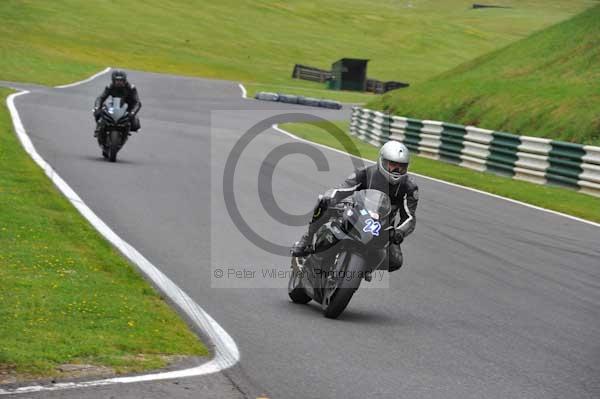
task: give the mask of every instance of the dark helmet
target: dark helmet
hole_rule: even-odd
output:
[[[124,71],[120,70],[114,70],[111,75],[112,83],[115,87],[125,87],[127,84],[127,75]]]

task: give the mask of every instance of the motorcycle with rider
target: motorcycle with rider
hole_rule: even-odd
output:
[[[130,136],[130,132],[137,132],[141,127],[139,119],[137,115],[141,107],[141,103],[136,86],[128,82],[126,73],[121,70],[114,70],[111,75],[111,82],[96,99],[93,110],[94,119],[96,123],[94,134],[102,151],[102,156],[112,162],[116,162],[116,156],[118,152],[124,145]]]
[[[389,141],[380,148],[377,164],[354,171],[341,185],[331,189],[320,195],[307,231],[292,247],[292,272],[288,286],[288,294],[294,303],[307,303],[312,300],[321,303],[325,317],[336,318],[342,313],[363,280],[370,281],[375,270],[397,271],[403,265],[401,245],[405,238],[414,231],[416,223],[416,212],[419,196],[418,186],[408,172],[411,154],[405,145],[396,141]]]

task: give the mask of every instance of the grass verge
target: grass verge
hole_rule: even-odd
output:
[[[42,171],[22,149],[12,129],[12,123],[4,99],[10,92],[4,88],[0,90],[0,172],[0,371],[6,374],[29,378],[60,375],[58,366],[67,363],[81,363],[109,366],[118,373],[135,372],[164,367],[169,355],[207,356],[208,350],[158,294],[83,218],[55,188]]]
[[[447,163],[413,155],[409,171],[416,173],[473,188],[578,217],[600,223],[600,198],[594,197],[563,188],[539,185],[512,179],[484,172],[478,172]],[[282,128],[302,138],[345,151],[340,143],[319,126],[319,123],[291,123],[281,125]],[[348,134],[358,150],[357,156],[373,160],[377,158],[378,148],[362,141]],[[348,122],[336,122],[337,126],[344,132],[348,132]]]
[[[310,84],[291,78],[293,64],[298,63],[328,69],[333,62],[343,57],[365,58],[370,60],[368,75],[381,80],[398,80],[414,84],[428,79],[472,59],[520,39],[533,32],[563,20],[594,4],[594,0],[503,0],[511,9],[471,9],[472,2],[461,0],[364,1],[360,0],[286,1],[223,0],[216,2],[157,0],[118,2],[109,1],[91,2],[75,0],[34,1],[4,0],[0,2],[0,38],[0,80],[31,82],[54,85],[81,79],[107,66],[118,66],[140,70],[219,78],[278,86],[276,91],[296,94],[287,87],[321,90],[325,85]],[[337,93],[331,95],[342,101],[356,101],[354,93]]]

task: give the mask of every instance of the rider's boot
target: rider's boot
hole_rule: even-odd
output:
[[[319,228],[323,225],[327,218],[323,216],[328,210],[327,203],[320,196],[317,204],[313,212],[312,219],[308,226],[308,230],[292,247],[290,252],[293,256],[300,257],[306,256],[314,252],[314,248],[312,248],[312,242],[314,235]]]
[[[101,125],[102,124],[98,123],[97,122],[96,127],[94,131],[94,136],[96,139],[99,135],[102,129]]]
[[[308,226],[308,231],[302,235],[299,241],[296,242],[292,247],[291,252],[293,256],[299,257],[303,257],[308,255],[314,252],[312,245],[313,238],[316,232],[323,223],[321,220],[313,220]]]

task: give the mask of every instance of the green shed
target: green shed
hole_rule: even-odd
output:
[[[365,91],[367,87],[367,59],[359,59],[343,58],[332,64],[331,77],[329,81],[328,88],[335,90],[342,90]]]

